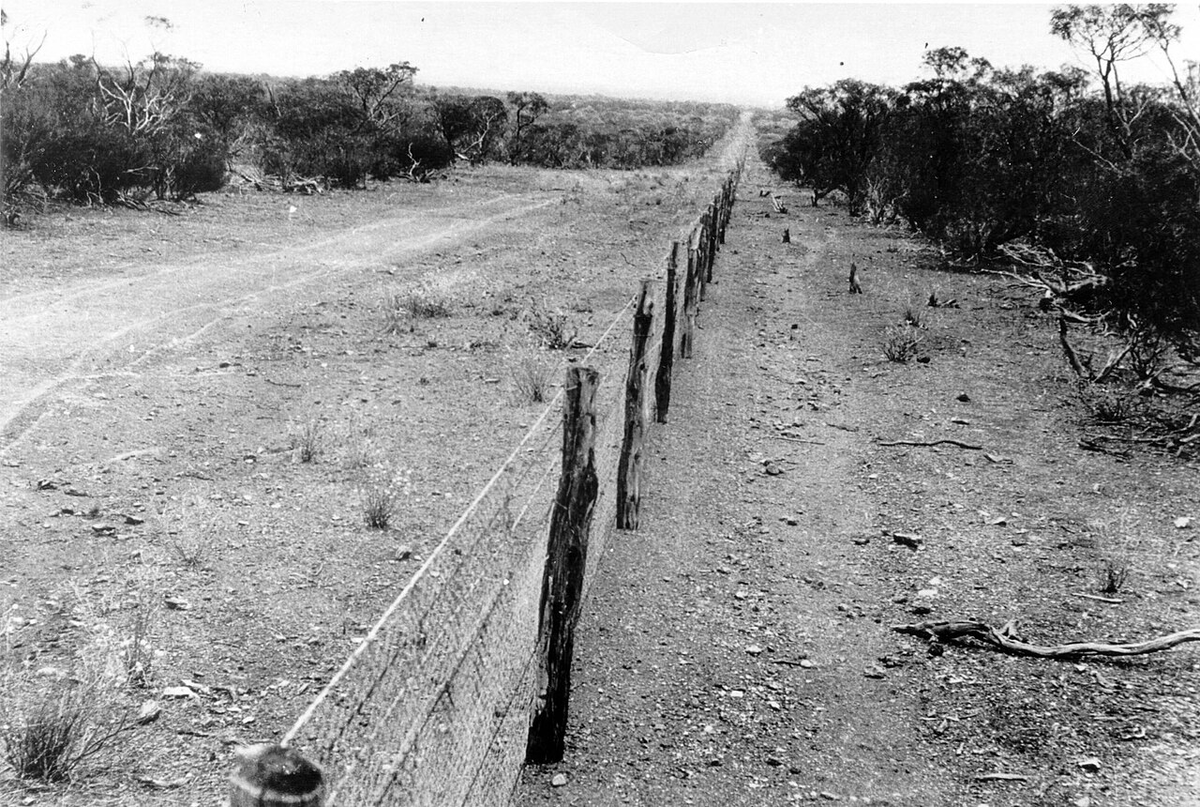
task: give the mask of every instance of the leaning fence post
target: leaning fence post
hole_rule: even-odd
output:
[[[526,763],[543,764],[561,761],[564,754],[570,689],[570,678],[575,626],[580,612],[590,527],[598,489],[594,452],[596,426],[595,399],[600,374],[592,368],[570,367],[567,371],[563,420],[562,468],[550,528],[548,552],[541,595],[538,648],[541,659],[542,700],[535,708],[527,740]]]
[[[670,401],[673,366],[675,354],[676,326],[678,315],[679,296],[677,292],[678,278],[678,256],[681,246],[679,241],[672,241],[667,262],[667,274],[661,350],[655,386],[656,412],[656,421],[662,423],[667,422]]]
[[[697,275],[698,301],[702,302],[706,300],[706,292],[709,275],[708,269],[710,246],[708,235],[708,218],[709,214],[706,210],[701,215],[697,229]]]
[[[238,763],[230,778],[229,807],[319,807],[323,801],[323,778],[320,769],[294,750],[271,744],[260,744],[240,749],[237,753]]]
[[[645,420],[647,377],[646,347],[653,321],[652,281],[646,280],[641,282],[636,311],[633,318],[633,334],[626,385],[624,434],[618,465],[616,500],[617,510],[617,529],[637,530],[640,501],[640,481],[642,466],[642,452],[645,434]]]

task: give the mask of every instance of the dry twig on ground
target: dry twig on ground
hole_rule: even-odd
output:
[[[1038,645],[1025,642],[1016,636],[1014,622],[1010,621],[998,630],[982,622],[959,620],[955,621],[930,621],[913,624],[892,625],[892,630],[942,642],[964,638],[972,638],[1002,650],[1016,654],[1047,658],[1073,658],[1086,655],[1123,656],[1142,655],[1169,649],[1185,642],[1200,641],[1200,628],[1193,628],[1138,643],[1120,643],[1080,642],[1055,645]]]

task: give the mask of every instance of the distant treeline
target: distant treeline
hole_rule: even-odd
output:
[[[1190,362],[1200,361],[1200,71],[1194,61],[1179,69],[1169,86],[1123,84],[1119,67],[1130,58],[1152,51],[1172,65],[1171,50],[1180,30],[1170,23],[1170,6],[1144,6],[1066,6],[1052,11],[1051,32],[1076,46],[1096,68],[1094,76],[1077,67],[1048,72],[997,69],[957,47],[931,50],[924,61],[932,76],[899,89],[852,80],[803,91],[786,104],[798,121],[784,136],[764,149],[764,156],[781,176],[813,189],[816,200],[835,192],[856,212],[877,223],[900,222],[941,242],[953,261],[970,264],[1021,251],[1029,275],[1064,293],[1057,301],[1103,317],[1105,326],[1131,338],[1131,359],[1145,382],[1160,369],[1161,349],[1169,342]]]
[[[176,199],[222,187],[231,169],[285,188],[362,187],[367,181],[399,177],[420,181],[460,160],[477,163],[494,160],[561,168],[666,166],[703,154],[728,128],[737,112],[727,105],[640,102],[595,98],[551,98],[531,92],[509,92],[503,97],[440,91],[413,86],[417,69],[404,61],[384,68],[356,68],[321,78],[275,79],[208,73],[189,60],[157,53],[140,62],[109,68],[81,55],[52,65],[6,57],[0,64],[0,114],[5,208],[10,211],[48,197],[91,203],[136,202],[145,198]]]

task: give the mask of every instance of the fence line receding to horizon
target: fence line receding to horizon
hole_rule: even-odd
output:
[[[278,744],[242,748],[230,785],[230,807],[283,804],[311,806],[426,805],[433,807],[508,805],[523,762],[561,758],[569,691],[571,634],[608,539],[617,527],[635,528],[641,496],[641,446],[653,422],[667,419],[672,372],[693,354],[695,322],[728,221],[745,157],[726,172],[719,191],[680,241],[669,245],[664,279],[644,282],[585,357],[568,370],[568,387],[558,393],[362,640]],[[563,422],[569,422],[581,376],[597,380],[586,410],[574,412],[588,421],[589,500],[580,504],[589,518],[570,530],[572,547],[561,546],[555,512],[567,510],[565,478],[578,471],[569,449],[580,446]],[[565,558],[557,576],[549,571],[555,557]],[[566,592],[562,568],[574,579]]]

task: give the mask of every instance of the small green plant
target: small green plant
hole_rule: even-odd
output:
[[[548,360],[542,352],[534,350],[518,352],[513,360],[511,366],[513,389],[518,403],[543,403],[550,399],[556,365]]]
[[[292,447],[297,453],[298,460],[303,463],[314,463],[323,451],[322,427],[319,421],[314,420],[305,424],[298,433],[294,433],[292,437]]]
[[[923,337],[918,328],[908,325],[902,326],[889,326],[884,333],[883,351],[888,360],[897,363],[906,363],[918,354]]]
[[[578,333],[571,325],[568,317],[564,312],[548,310],[544,303],[534,300],[525,313],[525,321],[531,334],[541,346],[551,350],[564,350],[573,344]]]

